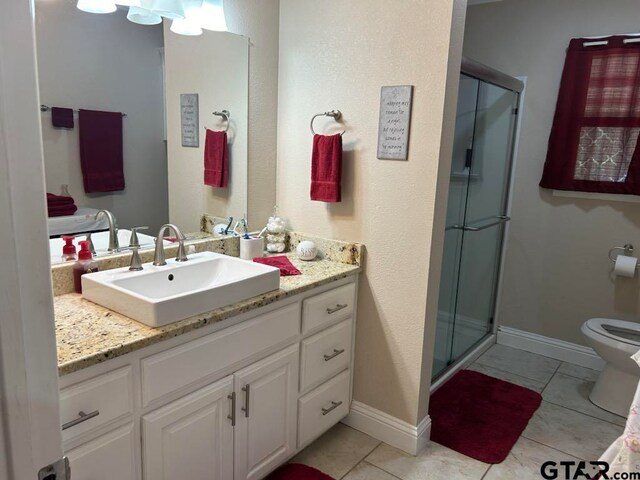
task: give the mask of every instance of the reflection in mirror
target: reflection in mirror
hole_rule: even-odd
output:
[[[228,33],[205,31],[201,36],[187,37],[170,32],[169,25],[138,25],[126,20],[127,10],[119,7],[114,13],[98,15],[79,11],[73,2],[62,0],[37,0],[36,5],[36,27],[40,103],[49,108],[42,108],[42,130],[49,209],[49,229],[52,263],[61,262],[63,240],[53,240],[65,234],[76,235],[75,244],[90,232],[98,256],[108,254],[101,246],[109,237],[106,215],[95,216],[101,208],[112,212],[119,228],[120,247],[128,247],[132,227],[149,226],[141,242],[143,248],[152,246],[159,227],[169,222],[179,225],[183,232],[199,232],[202,213],[218,217],[243,217],[247,208],[248,39]],[[217,132],[228,127],[222,118],[211,112],[229,110],[227,187],[212,187],[204,184],[205,127]],[[198,146],[183,146],[180,95],[199,94]]]

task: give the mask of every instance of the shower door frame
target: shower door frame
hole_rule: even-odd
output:
[[[526,77],[513,77],[481,63],[463,56],[460,73],[483,82],[514,92],[518,95],[516,106],[515,119],[510,148],[510,155],[509,178],[505,191],[506,215],[510,217],[511,212],[515,165],[516,164],[526,85]],[[504,265],[507,245],[506,241],[509,231],[509,222],[506,222],[503,227],[502,236],[500,240],[500,249],[497,280],[492,299],[494,308],[491,330],[488,334],[465,352],[455,361],[451,365],[447,366],[431,385],[431,394],[456,373],[474,361],[493,345],[497,339],[497,332],[499,324],[497,307],[501,297]]]

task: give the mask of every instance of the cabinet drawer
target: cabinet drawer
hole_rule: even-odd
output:
[[[123,427],[84,444],[68,452],[70,464],[73,480],[137,480],[137,453],[133,423]]]
[[[75,425],[70,425],[62,431],[63,441],[67,441],[132,413],[133,409],[133,397],[132,370],[131,366],[127,366],[63,389],[60,393],[60,415],[63,426],[78,421]],[[84,414],[88,416],[85,421],[79,421]]]
[[[256,356],[273,347],[298,337],[300,328],[299,307],[296,303],[268,313],[193,341],[143,359],[141,363],[142,371],[142,397],[144,406],[165,395],[222,371],[247,358]]]
[[[349,409],[350,385],[350,371],[345,371],[301,398],[299,402],[298,448],[305,446],[327,430],[348,414]]]
[[[303,340],[301,351],[301,371],[300,388],[302,392],[332,377],[341,371],[348,368],[351,360],[352,336],[352,327],[353,321],[350,319]]]
[[[305,334],[315,331],[329,324],[342,319],[352,316],[355,297],[355,284],[351,283],[307,299],[303,303],[303,310],[302,333]]]

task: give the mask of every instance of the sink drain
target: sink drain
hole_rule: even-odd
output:
[[[168,280],[171,281],[175,280],[174,279],[174,275],[173,274],[169,274],[168,276]]]

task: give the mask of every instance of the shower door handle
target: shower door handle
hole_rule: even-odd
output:
[[[454,225],[450,228],[454,229],[458,229],[466,231],[476,232],[498,225],[503,224],[511,220],[510,216],[503,215],[494,217],[496,220],[493,221],[484,225],[479,226],[459,225]]]

